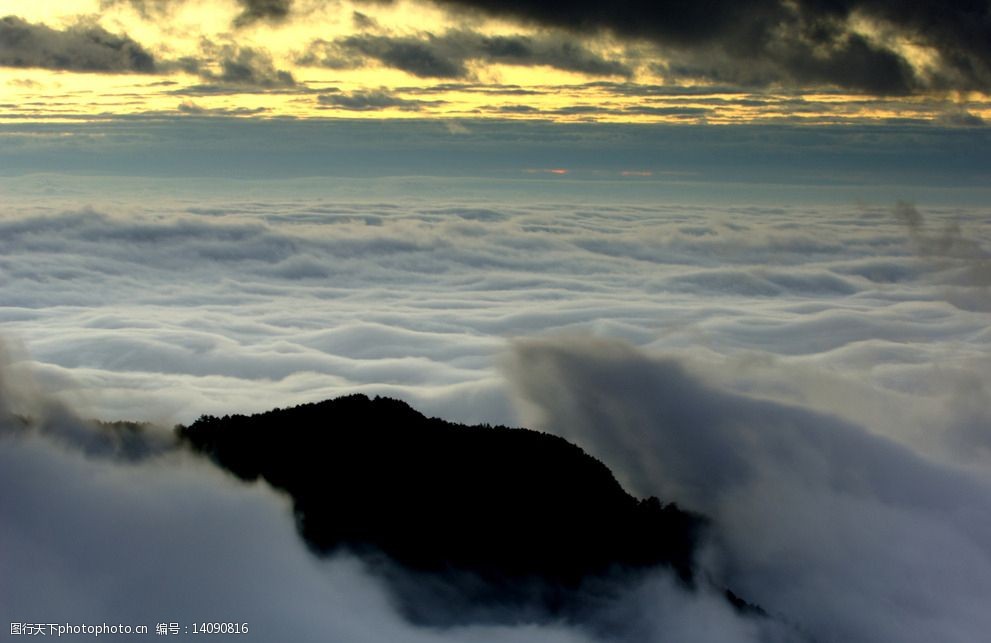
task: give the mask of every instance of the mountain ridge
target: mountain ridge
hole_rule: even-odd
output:
[[[462,601],[468,614],[495,604],[562,617],[586,607],[589,586],[599,595],[610,594],[610,584],[659,566],[669,567],[686,586],[695,584],[695,556],[706,518],[654,498],[638,499],[626,492],[603,463],[561,437],[526,429],[484,425],[469,426],[426,417],[402,401],[358,394],[251,415],[203,416],[194,423],[176,428],[179,440],[244,481],[260,479],[291,497],[297,531],[317,555],[351,550],[397,581],[393,584],[411,619],[431,622],[421,597],[403,596],[433,586],[438,596]],[[399,582],[408,573],[415,574],[412,582]]]

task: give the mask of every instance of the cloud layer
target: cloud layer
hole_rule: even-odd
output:
[[[331,42],[319,40],[311,43],[296,62],[305,65],[319,65],[337,69],[360,67],[369,59],[423,78],[460,79],[472,77],[471,64],[502,64],[528,66],[544,65],[558,69],[595,76],[631,77],[633,70],[622,62],[605,59],[576,41],[558,36],[536,35],[487,36],[467,29],[452,29],[440,35],[429,33],[400,36],[390,34],[360,33]]]
[[[250,412],[352,391],[402,395],[428,412],[473,422],[515,422],[494,362],[506,338],[576,330],[621,339],[652,350],[677,351],[738,365],[724,371],[728,386],[755,387],[776,398],[831,412],[918,447],[984,459],[991,444],[980,403],[958,400],[959,387],[988,391],[986,247],[980,211],[927,210],[913,228],[904,224],[897,209],[823,208],[496,205],[461,200],[407,204],[301,198],[185,202],[171,200],[165,191],[151,206],[107,203],[103,208],[49,213],[27,203],[9,208],[2,224],[4,323],[7,333],[23,341],[46,381],[83,401],[101,418],[189,421],[201,413]]]
[[[47,604],[63,619],[208,619],[198,592],[178,591],[185,580],[216,593],[216,577],[244,579],[220,607],[225,619],[242,620],[238,605],[263,603],[258,622],[288,627],[298,641],[337,631],[350,640],[598,640],[614,620],[638,625],[639,641],[671,628],[712,641],[789,640],[797,629],[818,638],[858,641],[971,640],[988,628],[985,606],[991,590],[987,465],[991,454],[986,209],[957,207],[684,205],[567,199],[440,197],[434,181],[426,198],[416,188],[427,179],[395,179],[405,200],[324,194],[301,183],[241,183],[237,194],[215,180],[152,183],[34,176],[25,191],[10,189],[0,229],[0,323],[24,348],[8,357],[4,384],[3,491],[3,577],[34,576],[11,601],[12,621],[52,618],[36,610]],[[517,628],[498,625],[437,632],[410,628],[388,605],[388,589],[351,560],[315,562],[295,540],[284,502],[261,489],[232,486],[159,442],[153,450],[93,436],[74,416],[186,423],[202,413],[253,412],[358,391],[400,396],[430,414],[468,422],[526,423],[574,438],[616,470],[633,492],[672,498],[713,515],[718,526],[706,564],[712,575],[768,608],[774,619],[763,626],[737,616],[710,593],[684,594],[664,575],[631,589],[596,630],[546,623]],[[44,435],[24,434],[11,414],[48,417]],[[207,556],[218,540],[236,544],[219,559]],[[270,596],[306,596],[288,607]],[[55,526],[37,506],[61,516]]]
[[[648,87],[659,83],[673,88],[706,87],[715,101],[725,97],[716,89],[775,96],[761,111],[751,102],[749,110],[777,115],[779,108],[796,118],[811,108],[802,100],[786,101],[798,92],[812,96],[817,110],[841,119],[853,112],[866,119],[923,117],[956,126],[973,127],[983,125],[991,82],[991,10],[985,2],[924,0],[908,6],[889,0],[844,0],[837,2],[765,0],[743,4],[721,0],[700,5],[629,0],[606,3],[584,0],[563,4],[526,0],[425,0],[333,3],[320,1],[250,0],[205,3],[210,24],[189,24],[186,32],[153,29],[155,25],[198,10],[199,4],[178,0],[102,0],[103,14],[86,17],[63,15],[57,24],[34,23],[12,14],[2,19],[0,65],[107,73],[196,71],[235,84],[286,90],[295,87],[297,78],[311,77],[321,84],[337,80],[328,74],[379,66],[407,73],[413,83],[439,79],[497,82],[506,66],[543,68],[531,88],[550,100],[569,79],[548,69],[599,79],[618,79]],[[599,116],[665,116],[665,112],[605,110]],[[272,72],[258,84],[242,70],[270,68]],[[209,52],[224,48],[256,53],[221,57]],[[140,44],[127,35],[110,33],[125,28],[142,36]],[[822,92],[842,95],[841,106],[822,98]],[[603,106],[601,93],[587,105],[571,104],[571,108]],[[726,113],[749,121],[742,105]],[[260,61],[271,54],[282,68]],[[376,72],[375,85],[390,76]],[[372,89],[358,79],[358,90]]]
[[[260,22],[265,23],[279,23],[288,17],[293,7],[293,0],[237,0],[237,4],[241,10],[234,18],[232,26],[239,28],[253,25]],[[106,7],[117,5],[128,5],[134,8],[139,14],[147,19],[160,19],[168,16],[170,11],[176,6],[182,4],[188,0],[101,0],[101,6]]]
[[[19,67],[33,67],[83,72],[103,72],[108,73],[131,72],[152,73],[156,71],[155,59],[146,49],[126,35],[115,35],[97,25],[81,23],[64,30],[57,30],[42,24],[31,23],[15,16],[6,16],[0,20],[0,66]]]
[[[904,7],[903,3],[872,0],[854,0],[832,3],[767,1],[743,4],[725,1],[704,4],[655,2],[636,0],[605,3],[588,0],[555,5],[531,0],[438,0],[439,4],[464,8],[581,33],[609,32],[620,37],[644,40],[662,46],[668,60],[662,64],[667,73],[751,85],[764,85],[769,83],[826,84],[875,93],[905,93],[925,88],[988,89],[990,80],[991,10],[986,3],[924,1]],[[923,43],[935,56],[930,69],[916,70],[898,44],[908,38]],[[872,29],[856,29],[858,21]]]
[[[564,5],[528,0],[436,0],[432,3],[451,12],[453,18],[485,16],[558,32],[552,37],[565,45],[531,47],[531,41],[549,38],[529,35],[465,38],[467,32],[394,36],[355,35],[337,42],[338,54],[321,58],[334,65],[343,64],[347,52],[376,59],[383,63],[424,77],[463,77],[466,58],[528,64],[532,60],[592,74],[629,75],[630,67],[586,53],[584,40],[608,35],[628,45],[631,57],[654,67],[666,76],[750,86],[834,87],[876,94],[906,94],[933,91],[987,91],[991,85],[991,11],[985,2],[925,0],[908,6],[888,0],[848,0],[833,2],[766,0],[745,5],[724,1],[700,5],[629,0],[605,3],[584,0]],[[286,0],[239,0],[241,11],[232,19],[235,27],[282,23],[307,13]],[[133,0],[128,2],[147,18],[161,14],[180,2]],[[375,26],[374,17],[357,12],[357,26]],[[374,6],[361,8],[374,14]],[[320,3],[306,7],[312,12]]]
[[[665,569],[649,574],[627,589],[588,597],[601,608],[578,623],[563,623],[547,614],[493,606],[468,618],[437,599],[443,596],[444,574],[431,575],[429,588],[422,586],[423,579],[377,560],[373,565],[345,553],[322,559],[314,556],[294,531],[290,501],[261,483],[244,484],[166,439],[167,431],[151,426],[142,429],[102,427],[84,421],[40,391],[7,386],[30,377],[21,364],[5,355],[0,368],[0,549],[0,572],[18,581],[0,587],[0,613],[9,623],[39,624],[47,636],[49,623],[77,626],[99,624],[154,630],[157,624],[178,624],[180,635],[203,623],[234,623],[256,637],[290,637],[295,641],[349,640],[362,642],[441,643],[448,641],[591,643],[598,641],[641,641],[679,630],[694,641],[747,643],[768,640],[788,640],[789,630],[774,622],[740,616],[719,594],[704,587],[690,592]],[[411,625],[398,611],[394,588],[416,584],[420,591],[406,594],[404,608],[432,614],[434,626]],[[116,449],[115,436],[147,446],[140,457],[130,457]],[[12,408],[33,406],[33,422],[11,414]],[[147,634],[113,635],[127,641],[147,638]],[[242,640],[245,634],[210,636],[220,640]]]
[[[673,359],[653,359],[624,344],[586,339],[517,342],[506,374],[529,409],[530,424],[567,436],[605,460],[638,492],[665,494],[714,516],[717,534],[711,562],[730,581],[816,640],[887,641],[975,640],[991,625],[984,606],[991,597],[991,481],[985,471],[970,475],[950,466],[939,466],[900,445],[836,417],[785,404],[718,390]]]

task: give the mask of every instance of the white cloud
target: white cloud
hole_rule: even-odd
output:
[[[718,517],[723,539],[711,564],[729,583],[825,640],[963,640],[987,624],[982,607],[989,595],[987,483],[977,472],[991,459],[991,337],[986,324],[988,231],[985,210],[928,209],[914,228],[884,208],[769,208],[493,202],[467,198],[391,200],[332,199],[287,188],[218,195],[196,182],[190,196],[171,196],[182,184],[161,183],[147,197],[104,197],[73,182],[50,182],[51,197],[12,192],[0,224],[0,323],[25,349],[9,360],[22,407],[35,412],[41,389],[87,417],[186,422],[203,413],[251,412],[358,391],[403,397],[425,412],[455,420],[514,424],[523,420],[562,432],[569,428],[641,492],[677,495]],[[484,628],[442,633],[411,630],[388,608],[384,590],[351,560],[314,565],[295,540],[280,501],[257,489],[234,488],[182,458],[111,467],[63,449],[7,440],[1,450],[10,480],[59,511],[95,549],[83,555],[24,504],[5,503],[5,548],[38,563],[39,579],[13,606],[31,607],[54,578],[63,584],[51,601],[92,619],[101,595],[113,597],[143,619],[146,612],[121,589],[163,575],[166,589],[179,580],[164,564],[141,570],[149,549],[124,547],[120,565],[96,541],[114,538],[112,506],[126,508],[122,531],[181,562],[184,547],[207,559],[202,533],[186,523],[174,545],[159,533],[186,511],[231,519],[207,528],[220,539],[253,533],[282,553],[278,563],[226,558],[203,568],[243,579],[250,602],[267,598],[247,577],[274,577],[273,586],[320,597],[331,624],[305,599],[297,611],[264,616],[306,640],[311,627],[353,639],[387,640],[583,640],[591,635],[566,628]],[[763,636],[709,595],[684,596],[659,577],[636,591],[664,615],[684,613],[713,628],[697,640],[747,640]],[[521,344],[508,381],[495,366],[509,340],[563,334],[584,336],[578,345],[545,340]],[[161,606],[185,614],[200,613],[163,589]],[[108,585],[105,595],[84,590],[91,573]],[[14,558],[0,558],[8,571],[28,573]],[[679,441],[653,429],[680,426]],[[45,488],[38,476],[49,473],[57,485]],[[100,519],[91,529],[80,506]],[[175,480],[165,461],[189,475]],[[181,573],[196,574],[193,562],[182,562]],[[529,399],[521,415],[513,400]]]
[[[135,627],[177,622],[183,628],[206,622],[247,624],[250,636],[308,641],[344,640],[361,642],[444,643],[449,641],[585,643],[651,639],[676,630],[684,633],[680,640],[749,643],[761,640],[761,632],[785,632],[778,624],[739,617],[720,595],[704,587],[689,593],[666,568],[652,572],[629,588],[590,597],[589,604],[600,606],[566,622],[537,610],[512,609],[496,603],[479,610],[483,623],[442,612],[450,607],[431,594],[431,584],[444,585],[441,578],[424,579],[377,561],[373,566],[346,553],[318,559],[294,531],[290,500],[261,482],[245,484],[184,449],[155,426],[138,433],[113,433],[86,423],[38,390],[4,388],[0,397],[0,570],[11,582],[0,587],[0,614],[8,623],[119,624]],[[17,397],[31,397],[39,419],[29,426],[6,410]],[[414,626],[403,614],[409,600],[423,603],[413,607],[438,621]],[[21,362],[0,364],[0,377],[25,376]],[[418,591],[400,598],[393,591],[397,583],[417,585]],[[244,635],[210,636],[219,640],[243,640]],[[120,441],[133,441],[132,450],[121,452]],[[136,641],[138,635],[114,637]]]
[[[507,364],[507,378],[515,386],[530,425],[570,438],[611,467],[635,493],[673,498],[712,517],[715,526],[709,562],[718,577],[818,640],[887,641],[976,640],[991,626],[985,607],[991,596],[991,477],[931,461],[895,442],[831,415],[754,397],[726,392],[690,374],[678,360],[652,358],[625,344],[581,337],[517,342]]]
[[[980,212],[953,210],[926,212],[934,230],[951,221],[971,252],[919,256],[919,235],[885,210],[658,206],[495,206],[491,202],[415,201],[408,204],[329,201],[313,197],[236,200],[215,196],[194,202],[167,198],[165,190],[152,204],[123,199],[86,209],[51,213],[49,200],[13,199],[0,226],[4,331],[23,340],[44,374],[63,388],[73,374],[83,389],[110,389],[89,398],[88,407],[100,417],[115,417],[126,407],[146,408],[152,417],[188,420],[203,412],[223,412],[227,403],[247,401],[249,411],[314,398],[335,391],[376,389],[403,392],[440,414],[470,386],[493,401],[461,420],[512,422],[507,402],[498,403],[493,359],[505,339],[576,328],[660,349],[705,350],[730,359],[743,352],[791,357],[818,369],[825,357],[845,350],[849,358],[829,362],[836,375],[883,389],[900,386],[896,376],[935,360],[934,351],[987,356],[980,308],[959,305],[961,299],[981,300],[987,286],[962,277],[991,240],[981,236]],[[877,353],[873,363],[852,359],[857,347],[879,342],[900,350]]]

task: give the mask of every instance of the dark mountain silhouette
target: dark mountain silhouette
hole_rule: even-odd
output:
[[[564,617],[589,607],[590,596],[606,596],[638,572],[658,565],[669,566],[687,586],[694,582],[693,556],[705,519],[654,498],[638,500],[624,491],[604,464],[562,438],[526,429],[455,424],[425,416],[398,400],[356,395],[249,416],[202,417],[191,425],[177,428],[180,439],[245,481],[260,478],[291,496],[298,531],[313,550],[325,555],[341,548],[360,554],[390,580],[408,617],[429,623],[436,616],[426,595],[444,606],[443,614],[478,612],[496,605]]]

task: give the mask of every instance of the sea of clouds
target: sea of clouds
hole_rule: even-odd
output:
[[[353,559],[314,560],[293,533],[287,503],[258,486],[240,486],[168,445],[167,429],[140,459],[92,446],[82,418],[141,420],[165,427],[206,414],[260,411],[357,391],[403,398],[426,413],[458,421],[521,424],[563,435],[605,462],[632,493],[676,500],[715,519],[704,557],[707,571],[772,613],[775,627],[740,617],[709,593],[687,594],[662,573],[633,588],[605,619],[622,623],[617,639],[692,641],[974,641],[991,625],[991,327],[991,211],[905,204],[833,206],[629,205],[465,199],[361,199],[230,196],[187,201],[158,194],[154,199],[9,200],[0,219],[0,326],[4,340],[0,505],[0,579],[5,621],[253,620],[285,640],[505,641],[610,640],[604,629],[571,623],[507,623],[444,631],[412,627],[399,617],[384,586]],[[15,416],[43,417],[47,430],[21,431]]]

